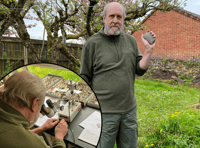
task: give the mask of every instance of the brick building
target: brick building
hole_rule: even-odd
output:
[[[142,53],[144,53],[144,46],[141,39],[141,34],[145,34],[148,30],[150,30],[154,31],[157,37],[155,50],[154,51],[152,59],[153,58],[166,58],[175,59],[200,60],[200,57],[197,55],[200,55],[200,15],[195,14],[180,8],[175,7],[172,11],[164,12],[157,10],[152,11],[141,23],[148,27],[150,29],[146,30],[142,31],[143,30],[133,32],[133,34],[132,34],[136,39],[138,43],[138,45]]]

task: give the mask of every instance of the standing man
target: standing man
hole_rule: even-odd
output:
[[[53,128],[57,124],[55,128],[55,140],[53,144],[53,148],[67,148],[63,140],[64,136],[68,133],[68,126],[64,119],[60,121],[56,119],[48,119],[41,127],[31,130],[29,130],[34,124],[37,120],[39,115],[42,104],[44,104],[45,94],[46,94],[45,87],[39,77],[32,73],[27,71],[23,71],[21,72],[17,72],[11,76],[5,81],[3,90],[0,90],[0,147],[5,148],[47,148],[47,145],[42,138],[38,135],[47,130]]]
[[[143,57],[137,45],[135,38],[130,35],[123,32],[123,28],[125,16],[125,11],[124,7],[120,4],[116,2],[108,3],[104,8],[103,15],[103,21],[105,25],[100,31],[87,40],[83,47],[82,51],[80,75],[88,82],[96,94],[101,106],[103,122],[102,127],[102,132],[100,140],[98,147],[105,148],[113,148],[116,139],[118,148],[137,148],[137,131],[136,102],[134,91],[135,74],[142,76],[146,72],[155,44],[150,45],[142,36],[142,40],[145,47],[145,51]],[[152,31],[151,33],[155,38],[156,36]]]

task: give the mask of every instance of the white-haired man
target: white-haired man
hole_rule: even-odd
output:
[[[53,144],[53,148],[65,148],[66,146],[63,140],[64,136],[68,133],[68,127],[67,123],[63,120],[60,121],[56,119],[50,119],[45,122],[41,127],[31,130],[29,130],[34,124],[37,120],[40,112],[41,106],[43,105],[45,96],[45,88],[39,77],[32,73],[27,71],[23,71],[21,72],[17,72],[10,77],[5,81],[4,88],[3,90],[0,90],[0,147],[5,148],[44,148],[48,147],[42,138],[38,135],[44,131],[54,127],[57,123],[58,124],[55,128],[55,140]]]
[[[116,2],[108,3],[104,8],[103,15],[103,21],[105,25],[100,31],[87,40],[83,47],[82,51],[80,75],[88,82],[96,94],[101,106],[103,120],[101,137],[99,142],[98,147],[105,148],[113,148],[116,139],[118,148],[137,148],[137,128],[136,105],[137,107],[134,91],[135,74],[142,75],[146,72],[155,44],[149,44],[142,34],[141,38],[145,47],[145,51],[143,57],[137,45],[135,38],[123,32],[123,28],[125,16],[126,16],[124,7],[120,4]],[[152,37],[156,37],[156,36],[151,30]]]

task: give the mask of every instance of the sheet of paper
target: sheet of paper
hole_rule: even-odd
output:
[[[99,138],[100,137],[86,129],[84,129],[78,138],[79,139],[84,141],[95,146],[96,146],[99,139]]]
[[[49,118],[48,117],[43,115],[40,113],[40,114],[37,121],[36,121],[35,125],[37,126],[41,126],[49,119],[51,119]],[[59,116],[57,112],[53,117],[50,117],[52,118],[59,119]]]
[[[96,112],[94,112],[87,118],[82,122],[79,124],[80,126],[88,130],[94,134],[98,136],[100,136],[101,126],[101,116],[100,112],[94,111]]]

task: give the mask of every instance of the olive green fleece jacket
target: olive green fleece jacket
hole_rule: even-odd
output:
[[[16,109],[7,103],[0,99],[0,147],[3,148],[49,148],[42,137],[32,132],[29,130],[24,129],[29,125],[29,121]],[[54,143],[53,144],[53,148],[66,148],[66,146],[63,140],[59,139],[55,139]]]
[[[104,33],[104,26],[99,32],[95,34],[87,40],[82,49],[81,61],[80,74],[84,79],[91,87],[95,93],[99,101],[101,107],[102,113],[125,113],[133,109],[136,105],[136,101],[134,93],[135,74],[142,76],[147,70],[140,69],[139,62],[142,58],[142,55],[139,49],[136,41],[134,37],[130,35],[123,32],[116,36],[112,35],[108,35]]]

